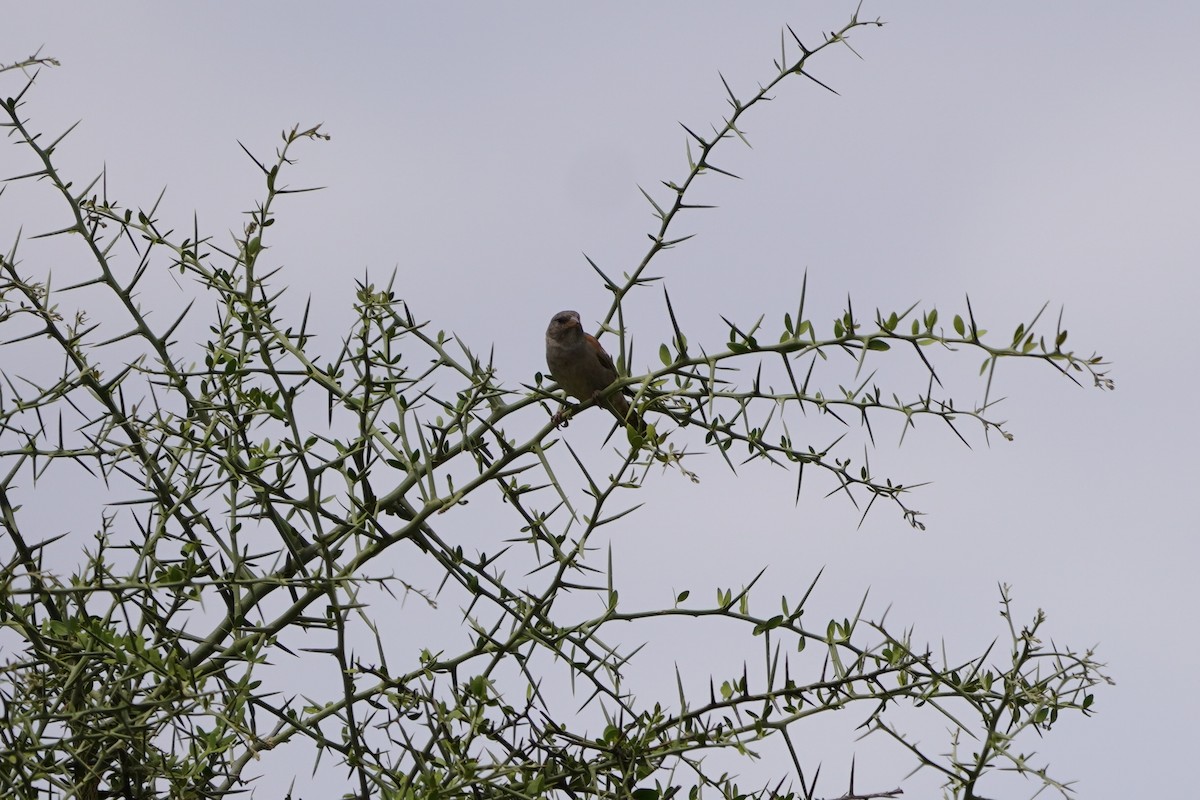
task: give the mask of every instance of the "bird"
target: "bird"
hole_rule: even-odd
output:
[[[594,400],[605,407],[624,425],[629,425],[640,434],[644,434],[646,429],[643,421],[622,392],[614,392],[601,399],[602,392],[620,378],[611,356],[604,349],[597,339],[583,330],[579,313],[572,310],[564,310],[553,315],[546,332],[546,362],[552,377],[567,394],[583,402]],[[553,418],[556,425],[565,423],[564,413],[560,410]]]

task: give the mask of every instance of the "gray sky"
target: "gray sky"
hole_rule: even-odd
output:
[[[1004,365],[999,386],[1014,441],[962,447],[943,429],[926,422],[897,450],[898,424],[880,425],[872,465],[905,482],[934,481],[914,498],[930,529],[918,534],[887,508],[876,509],[859,530],[854,509],[819,486],[792,505],[793,476],[750,466],[733,481],[714,458],[703,464],[700,488],[671,473],[653,477],[638,497],[648,507],[612,536],[624,599],[663,604],[680,588],[711,598],[714,586],[739,586],[768,562],[762,602],[805,586],[823,565],[819,613],[845,617],[869,587],[868,608],[965,657],[1001,634],[996,584],[1011,583],[1021,618],[1045,608],[1052,638],[1080,649],[1096,643],[1118,685],[1100,692],[1094,719],[1068,721],[1039,750],[1085,797],[1132,797],[1190,785],[1200,703],[1177,667],[1195,663],[1197,528],[1187,496],[1196,484],[1197,430],[1177,406],[1197,393],[1189,326],[1200,284],[1200,49],[1200,4],[1008,3],[865,4],[861,15],[889,23],[853,36],[861,61],[844,48],[814,58],[810,70],[841,93],[837,97],[802,79],[788,82],[744,123],[753,149],[731,143],[715,162],[744,179],[705,178],[698,199],[721,206],[683,221],[698,237],[657,262],[693,340],[717,346],[725,339],[720,315],[748,323],[764,312],[773,325],[796,306],[807,269],[811,318],[828,326],[850,294],[857,310],[901,309],[918,300],[950,319],[968,294],[985,327],[1006,332],[1049,301],[1077,347],[1112,359],[1115,393],[1077,388],[1038,364]],[[269,158],[282,128],[323,122],[333,141],[300,147],[290,182],[328,188],[285,200],[271,245],[297,308],[311,293],[338,341],[357,277],[399,272],[398,291],[420,315],[485,350],[493,344],[504,383],[515,388],[542,369],[542,332],[553,311],[576,307],[591,327],[609,303],[583,252],[615,276],[638,263],[653,219],[636,188],[684,176],[684,135],[677,122],[704,130],[726,110],[718,69],[740,95],[771,78],[784,23],[811,42],[850,18],[851,2],[735,4],[442,4],[80,5],[27,3],[5,9],[0,61],[12,62],[38,49],[63,61],[28,96],[27,114],[48,133],[84,120],[59,153],[59,167],[82,182],[107,163],[109,192],[127,205],[148,205],[165,184],[164,217],[189,226],[193,210],[211,232],[235,230],[261,191],[261,178],[236,143]],[[626,307],[637,367],[651,366],[669,331],[658,288],[636,294]],[[678,631],[648,649],[647,686],[656,687],[653,667],[690,652],[724,670],[703,642]],[[0,237],[54,226],[36,205],[16,209],[0,197]],[[578,451],[600,450],[606,421],[581,419],[564,433]],[[982,397],[973,354],[956,374],[956,400]],[[918,364],[897,361],[886,378],[923,387]],[[13,148],[0,151],[0,173],[17,172]],[[878,780],[901,778],[911,764],[900,758]],[[847,769],[845,750],[831,752],[826,770]]]

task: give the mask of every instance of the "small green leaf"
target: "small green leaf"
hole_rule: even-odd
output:
[[[673,362],[668,346],[665,344],[660,345],[659,354],[660,359],[664,366],[670,366]]]
[[[870,339],[867,343],[868,350],[879,351],[881,352],[890,350],[890,345],[885,341],[881,339]]]
[[[953,327],[959,336],[965,336],[965,323],[960,315],[955,315],[953,322]]]

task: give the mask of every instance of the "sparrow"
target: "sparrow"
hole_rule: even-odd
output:
[[[546,360],[551,376],[567,394],[585,402],[595,399],[606,408],[624,425],[631,425],[639,434],[646,431],[643,421],[622,393],[614,392],[600,400],[600,395],[620,377],[611,357],[594,337],[583,330],[578,312],[567,309],[554,315],[546,331]],[[566,422],[561,409],[553,418],[556,425]]]

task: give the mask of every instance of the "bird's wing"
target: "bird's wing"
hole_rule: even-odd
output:
[[[608,371],[612,373],[612,380],[616,380],[617,372],[613,359],[603,348],[596,339],[589,334],[585,334],[591,346],[592,344],[592,349],[601,365]]]

